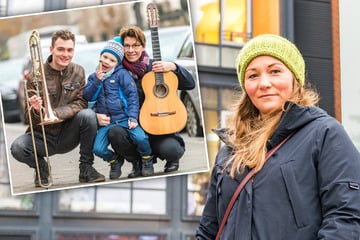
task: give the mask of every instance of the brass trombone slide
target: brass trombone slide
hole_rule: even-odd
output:
[[[55,115],[51,106],[44,71],[43,61],[42,54],[42,50],[40,44],[40,36],[38,30],[33,30],[29,38],[29,43],[30,53],[32,68],[32,77],[31,81],[34,83],[36,87],[35,91],[31,91],[38,96],[41,96],[43,100],[43,105],[41,108],[39,113],[40,117],[40,122],[41,128],[45,151],[44,159],[47,164],[48,171],[49,175],[48,184],[43,184],[41,180],[42,179],[37,152],[34,130],[33,120],[31,116],[32,112],[31,111],[32,107],[29,102],[29,93],[27,80],[25,80],[25,99],[27,106],[27,112],[29,120],[29,126],[31,133],[32,141],[34,152],[36,167],[37,176],[38,180],[40,186],[44,188],[48,188],[53,185],[53,180],[51,170],[51,166],[49,157],[46,137],[45,126],[49,124],[54,124],[63,121]]]

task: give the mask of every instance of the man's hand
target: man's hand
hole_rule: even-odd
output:
[[[95,115],[97,115],[98,125],[101,126],[106,126],[110,124],[110,116],[109,118],[106,114],[102,114],[98,113]]]
[[[38,112],[40,112],[40,111],[42,107],[42,98],[36,95],[33,96],[28,99],[30,107],[34,109]]]

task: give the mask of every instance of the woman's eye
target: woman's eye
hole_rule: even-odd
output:
[[[252,74],[248,76],[248,79],[252,79],[257,77],[257,74]]]
[[[272,69],[274,70],[271,70],[271,73],[277,74],[275,73],[280,73],[280,70],[276,69]]]

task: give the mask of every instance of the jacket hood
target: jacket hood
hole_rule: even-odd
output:
[[[268,142],[267,148],[270,149],[275,146],[279,143],[290,134],[302,128],[311,122],[320,118],[328,116],[328,114],[323,110],[317,107],[302,106],[289,102],[285,103],[285,109],[287,109],[283,113],[278,127],[270,138]]]

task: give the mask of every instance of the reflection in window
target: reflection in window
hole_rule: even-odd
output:
[[[1,116],[1,108],[0,110],[0,183],[8,183],[9,181],[8,171],[7,162],[6,158],[7,160],[6,152],[5,139],[2,121]]]
[[[18,196],[12,196],[10,192],[10,186],[8,173],[8,169],[6,157],[5,137],[4,136],[3,123],[1,118],[2,114],[1,110],[2,108],[0,106],[0,210],[32,210],[34,206],[34,195],[31,194]]]
[[[62,211],[86,212],[91,212],[95,211],[95,188],[81,188],[77,189],[73,189],[63,190],[58,193],[60,193],[59,200],[59,210]]]
[[[78,239],[85,240],[136,240],[167,240],[166,236],[162,235],[144,234],[90,234],[86,233],[82,234],[68,233],[57,233],[56,235],[56,239],[59,240],[80,240]]]
[[[196,27],[196,38],[195,38],[197,42],[218,44],[221,36],[221,41],[224,41],[238,43],[242,43],[246,41],[247,33],[246,25],[247,15],[246,8],[247,10],[246,0],[222,0],[218,1],[207,1],[207,3],[200,6],[202,14],[201,15],[202,17]],[[221,34],[219,34],[220,24],[222,21],[221,30]],[[221,14],[220,10],[221,6],[223,9]]]
[[[0,184],[0,210],[32,210],[34,206],[34,195],[30,194],[26,195],[15,196],[11,196],[9,184]]]
[[[209,185],[209,181],[210,173],[197,173],[199,174],[188,175],[187,180],[188,200],[187,215],[190,216],[201,216],[202,214],[206,199],[207,192]]]
[[[166,214],[166,178],[160,178],[143,181],[137,181],[129,183],[124,183],[105,185],[94,187],[74,189],[63,190],[59,192],[59,211],[82,212],[92,212],[128,214]]]

